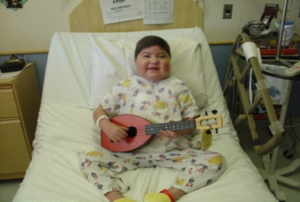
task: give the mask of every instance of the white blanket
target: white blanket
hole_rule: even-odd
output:
[[[182,197],[178,202],[194,202],[198,201],[205,202],[259,202],[263,201],[270,202],[277,201],[268,189],[260,175],[248,156],[244,153],[239,144],[237,135],[232,125],[222,93],[216,70],[213,62],[208,44],[201,28],[187,29],[125,33],[56,33],[53,38],[48,58],[43,93],[42,103],[39,115],[38,123],[34,145],[33,157],[24,179],[14,199],[15,202],[43,202],[100,201],[107,202],[106,198],[98,193],[96,189],[86,180],[79,168],[79,154],[100,148],[100,139],[99,130],[94,125],[92,118],[93,111],[89,105],[91,93],[90,80],[92,39],[96,36],[101,36],[110,40],[129,39],[136,39],[149,34],[155,34],[165,37],[180,37],[191,38],[201,44],[201,55],[205,80],[206,92],[208,96],[207,104],[201,110],[201,115],[210,114],[213,109],[223,116],[223,127],[218,130],[218,134],[214,133],[213,143],[209,150],[221,153],[227,160],[227,169],[223,175],[210,185]],[[177,171],[160,168],[149,168],[131,171],[120,174],[131,186],[131,190],[124,195],[141,202],[145,193],[156,192],[169,187],[173,174]]]

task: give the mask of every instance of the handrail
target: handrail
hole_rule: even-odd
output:
[[[254,106],[250,106],[250,103],[248,99],[246,88],[242,80],[242,75],[236,59],[236,51],[238,46],[242,43],[249,42],[250,40],[249,36],[242,32],[237,38],[232,48],[231,53],[230,60],[232,64],[234,71],[234,75],[244,114],[237,118],[238,119],[237,123],[241,123],[241,120],[247,121],[252,137],[254,145],[254,151],[260,155],[264,155],[270,152],[280,144],[283,134],[281,129],[281,125],[277,118],[268,90],[265,84],[265,80],[262,73],[259,62],[257,57],[253,57],[249,58],[249,62],[253,71],[258,83],[259,89],[261,93],[261,97],[256,99],[262,99],[265,105],[267,114],[272,130],[274,136],[270,139],[264,144],[260,144],[260,143],[252,113]],[[257,105],[260,101],[256,100],[253,102]],[[243,72],[244,77],[245,72]]]

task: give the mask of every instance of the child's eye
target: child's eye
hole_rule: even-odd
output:
[[[166,58],[166,55],[160,55],[157,57],[162,58]]]

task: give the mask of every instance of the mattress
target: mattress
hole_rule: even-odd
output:
[[[92,64],[92,47],[97,37],[102,37],[108,40],[135,40],[149,34],[154,34],[163,37],[177,37],[193,39],[198,43],[201,50],[199,55],[203,69],[204,83],[207,98],[201,109],[202,116],[215,110],[223,117],[223,127],[213,134],[213,141],[209,150],[219,152],[225,157],[227,164],[227,169],[215,182],[210,185],[188,194],[180,198],[179,202],[213,201],[220,202],[227,201],[234,202],[277,201],[269,190],[256,168],[240,146],[238,138],[230,119],[219,81],[217,72],[212,59],[210,49],[202,30],[198,28],[188,28],[157,31],[113,33],[55,33],[52,40],[47,63],[43,93],[35,139],[33,143],[33,156],[23,181],[13,201],[18,202],[51,202],[58,201],[62,202],[77,201],[109,201],[101,194],[86,180],[79,168],[79,156],[88,151],[100,149],[100,140],[99,129],[94,126],[92,115],[94,110],[91,101],[92,90],[91,81],[93,76],[91,72]],[[156,167],[124,172],[119,175],[129,183],[132,189],[124,195],[140,202],[146,193],[159,191],[170,186],[173,177],[178,171]]]

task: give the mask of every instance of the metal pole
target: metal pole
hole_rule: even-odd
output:
[[[287,7],[288,3],[288,0],[285,0],[283,10],[281,22],[280,32],[279,35],[279,39],[277,49],[276,60],[279,60],[280,53],[281,49],[281,45],[283,36],[284,28],[286,16]]]

